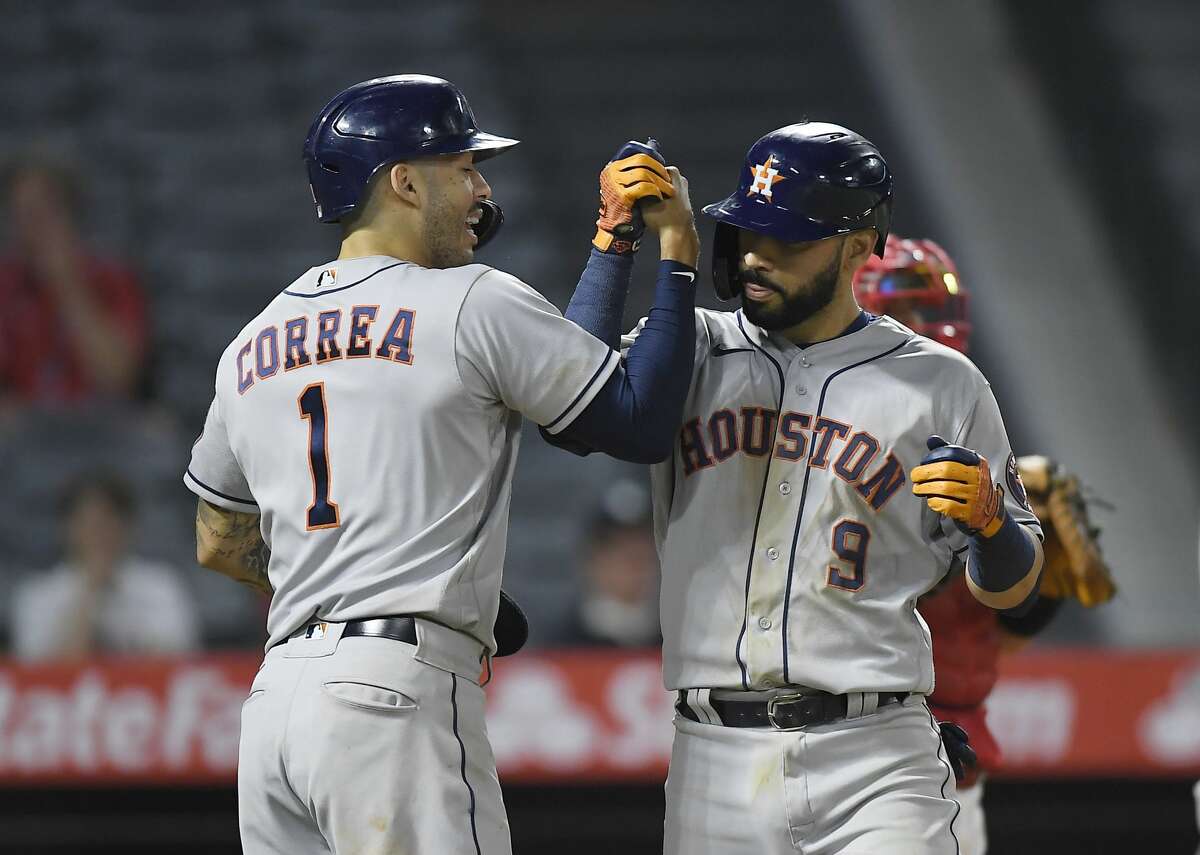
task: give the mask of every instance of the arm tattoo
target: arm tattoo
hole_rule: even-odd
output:
[[[198,541],[209,557],[206,565],[254,589],[268,594],[272,592],[267,573],[271,552],[262,539],[259,515],[226,510],[201,499],[197,503],[196,530]]]

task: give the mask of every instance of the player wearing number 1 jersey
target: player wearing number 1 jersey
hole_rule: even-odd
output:
[[[647,342],[626,358],[569,322],[541,295],[514,277],[473,261],[474,249],[492,236],[501,219],[478,162],[517,143],[479,131],[462,93],[446,80],[403,74],[359,83],[334,98],[315,120],[304,149],[319,218],[344,226],[340,256],[299,276],[236,335],[217,365],[215,395],[184,480],[199,497],[197,538],[200,563],[272,593],[266,657],[243,708],[238,779],[240,832],[246,855],[313,853],[504,855],[510,851],[507,821],[484,724],[481,671],[520,644],[512,604],[502,608],[500,589],[509,503],[522,414],[553,435],[570,426],[608,451],[651,461],[667,456],[690,374],[694,268],[698,247],[685,181],[650,145],[629,144],[603,172],[604,214],[584,279],[624,291],[641,227],[657,232],[662,256]],[[608,441],[595,426],[610,425],[618,438]]]
[[[934,684],[930,635],[914,604],[959,561],[965,562],[972,595],[991,608],[1021,610],[1035,599],[1041,562],[1038,521],[1024,503],[999,411],[987,381],[964,356],[886,317],[869,316],[854,303],[853,273],[885,245],[893,181],[884,159],[870,141],[837,125],[807,122],[772,131],[751,147],[734,194],[704,211],[716,219],[712,271],[719,296],[743,301],[738,312],[697,311],[693,377],[672,458],[651,471],[662,569],[661,610],[665,685],[679,694],[676,735],[668,780],[665,851],[671,855],[890,853],[941,855],[956,853],[954,781],[925,699]],[[593,300],[566,313],[607,342],[617,334]],[[637,346],[641,326],[622,343]]]

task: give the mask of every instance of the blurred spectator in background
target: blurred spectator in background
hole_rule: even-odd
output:
[[[648,490],[638,482],[622,479],[607,489],[589,527],[583,553],[582,595],[562,643],[573,646],[609,646],[632,647],[653,646],[661,643],[658,612],[659,566],[651,522],[651,504]]]
[[[143,373],[147,336],[146,303],[132,272],[125,265],[95,256],[81,236],[82,185],[75,171],[63,164],[33,155],[16,159],[0,172],[0,185],[7,217],[7,245],[0,260],[0,333],[6,346],[0,351],[0,404],[77,402],[89,399],[128,399],[134,396]]]
[[[59,504],[66,559],[50,572],[27,579],[17,587],[11,606],[12,641],[15,655],[24,659],[71,658],[103,653],[168,653],[190,650],[200,645],[197,615],[186,588],[171,566],[138,558],[129,552],[137,516],[132,490],[126,482],[106,472],[84,475],[68,485]]]

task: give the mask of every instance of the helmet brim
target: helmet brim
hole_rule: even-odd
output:
[[[519,140],[499,136],[483,132],[478,132],[470,136],[467,147],[461,150],[475,153],[475,163],[498,155],[519,144]]]
[[[738,192],[728,197],[703,207],[703,213],[718,221],[737,228],[769,235],[787,243],[814,241],[831,237],[869,226],[859,225],[852,226],[819,222],[808,218],[783,206],[764,201],[754,197],[745,198]]]
[[[421,148],[415,157],[457,154],[469,152],[473,153],[475,162],[479,162],[498,155],[519,144],[519,140],[499,136],[483,132],[477,132],[467,135],[440,138]]]

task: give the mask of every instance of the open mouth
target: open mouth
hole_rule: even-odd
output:
[[[475,228],[482,218],[482,208],[475,208],[470,212],[465,221],[466,230],[470,237],[471,246],[477,245],[478,241],[478,237]]]
[[[743,290],[744,296],[748,299],[756,301],[763,301],[770,298],[775,292],[773,289],[749,282],[743,284]]]

